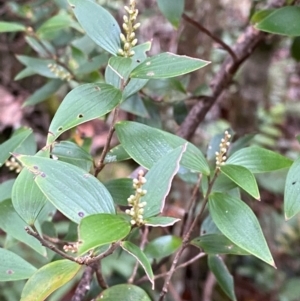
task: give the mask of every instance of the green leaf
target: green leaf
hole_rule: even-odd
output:
[[[156,55],[147,59],[133,70],[130,76],[131,78],[152,79],[170,78],[186,74],[204,67],[210,63],[210,62],[198,59],[185,56],[182,56],[167,52]]]
[[[251,23],[257,23],[261,21],[267,17],[268,16],[276,10],[274,9],[264,9],[266,10],[262,10],[255,12],[251,18]]]
[[[131,255],[136,258],[136,260],[140,263],[144,270],[148,278],[152,285],[152,289],[154,289],[154,277],[153,273],[152,268],[148,259],[142,250],[138,247],[132,243],[128,241],[124,241],[122,242],[121,243],[121,247],[127,252]]]
[[[100,296],[95,299],[95,301],[151,301],[151,300],[145,291],[139,287],[129,284],[118,284],[120,285],[115,285],[103,291]]]
[[[116,124],[115,128],[119,139],[122,145],[129,155],[138,163],[148,169],[152,167],[154,163],[173,149],[187,143],[187,141],[177,136],[139,123],[126,121],[123,121]],[[201,151],[197,147],[190,143],[188,143],[187,149],[182,158],[181,165],[197,172],[201,172],[207,175],[210,173],[209,167]]]
[[[37,73],[36,72],[30,68],[28,67],[26,67],[17,74],[14,79],[15,81],[20,80],[22,79],[33,75]]]
[[[128,202],[127,200],[129,196],[135,193],[135,191],[133,187],[133,180],[129,178],[118,178],[120,179],[115,179],[104,183],[105,186],[110,193],[116,205],[117,204],[123,206],[128,206]]]
[[[23,25],[19,23],[11,22],[7,22],[1,21],[0,24],[0,32],[12,32],[25,31],[26,29],[27,28]]]
[[[291,218],[300,212],[300,192],[299,194],[300,188],[300,158],[298,158],[293,164],[289,170],[287,176],[285,185],[284,198],[284,208],[286,220]]]
[[[109,151],[106,155],[104,162],[106,164],[111,163],[118,162],[130,159],[131,158],[122,145],[117,145]]]
[[[206,234],[204,235],[196,238],[191,241],[191,244],[203,249],[204,252],[208,254],[224,254],[245,255],[249,255],[249,252],[246,251],[242,249],[236,245],[225,236],[221,234]]]
[[[212,193],[209,198],[209,211],[213,220],[222,233],[229,239],[239,247],[269,264],[275,267],[275,264],[258,221],[251,209],[241,200],[221,193]]]
[[[33,237],[29,235],[25,232],[25,228],[27,225],[21,218],[14,209],[11,200],[7,200],[0,203],[0,229],[1,229],[16,239],[24,243],[33,249],[40,254],[44,256],[46,255],[46,251],[44,247]]]
[[[108,54],[106,53],[102,53],[102,54],[95,56],[87,61],[83,61],[85,62],[77,68],[79,69],[76,69],[76,74],[80,75],[90,73],[94,71],[107,64],[108,60]]]
[[[232,154],[227,161],[228,164],[240,165],[248,169],[253,173],[258,173],[269,172],[286,168],[290,167],[293,162],[292,160],[272,151],[258,147],[246,147]]]
[[[145,118],[149,118],[149,115],[147,110],[142,99],[141,98],[137,92],[136,94],[135,94],[128,98],[123,102],[121,103],[120,108],[124,111],[128,112],[137,116],[139,116]]]
[[[0,268],[0,281],[13,281],[25,279],[29,278],[36,270],[36,268],[22,258],[10,251],[2,248],[0,248],[0,255],[1,259]]]
[[[291,54],[294,59],[298,62],[300,61],[300,36],[296,37],[295,37],[291,46]]]
[[[117,55],[118,51],[121,47],[120,42],[120,35],[121,31],[117,22],[109,12],[94,2],[87,0],[69,0],[70,3],[74,11],[76,17],[80,24],[86,32],[89,37],[98,45],[102,47],[105,50],[114,55]]]
[[[177,28],[179,27],[181,16],[184,10],[184,5],[185,1],[183,0],[172,0],[171,4],[169,0],[157,0],[157,3],[160,10],[163,14],[174,27]]]
[[[149,258],[153,258],[158,260],[164,257],[171,255],[180,247],[182,243],[182,239],[179,237],[171,235],[167,235],[156,238],[146,245],[144,252]]]
[[[79,223],[83,217],[93,214],[102,213],[115,213],[113,202],[111,196],[105,187],[95,177],[83,170],[73,165],[61,161],[43,158],[19,155],[17,158],[29,171],[33,173],[35,182],[43,193],[52,204],[72,221]]]
[[[17,133],[16,133],[9,139],[0,145],[0,168],[5,162],[11,155],[10,153],[14,152],[29,136],[32,132],[32,130],[27,128],[23,128],[19,129]]]
[[[12,180],[8,180],[0,184],[0,204],[3,200],[4,201],[11,198],[12,189],[15,181],[15,179],[10,179]]]
[[[79,246],[79,253],[81,254],[85,253],[94,248],[115,242],[125,237],[129,234],[131,228],[131,224],[123,217],[119,215],[105,214],[94,214],[96,215],[91,215],[82,219],[79,226],[79,237],[81,242],[82,242]]]
[[[51,143],[67,130],[85,122],[102,116],[106,114],[119,104],[122,98],[121,91],[108,84],[100,83],[93,83],[91,84],[85,84],[78,87],[69,92],[59,107],[50,125],[47,143]]]
[[[53,292],[71,280],[79,271],[81,267],[80,265],[76,263],[69,260],[57,260],[46,265],[33,274],[33,276],[28,280],[23,289],[20,301],[43,301]]]
[[[93,164],[93,160],[92,156],[83,149],[76,144],[70,141],[62,141],[54,144],[54,147],[52,151],[52,156],[53,156],[59,160],[72,164],[78,167],[87,171],[91,171],[90,170]]]
[[[300,36],[300,7],[291,6],[287,6],[275,10],[274,12],[270,14],[256,25],[255,27],[260,30],[276,34],[291,36]]]
[[[221,172],[235,183],[244,190],[256,199],[260,201],[260,197],[258,188],[255,177],[254,176],[248,169],[242,166],[229,164],[224,164],[226,165],[221,166]]]
[[[33,71],[37,74],[41,75],[48,78],[58,78],[58,76],[51,71],[49,67],[51,65],[57,65],[55,61],[50,59],[40,59],[22,55],[18,55],[16,56],[18,60],[32,71]],[[60,66],[59,69],[60,70],[67,73],[69,72],[64,68]]]
[[[171,151],[157,161],[148,172],[145,177],[147,181],[143,186],[147,193],[142,199],[142,201],[147,203],[144,209],[144,219],[151,217],[158,214],[163,210],[165,202],[166,197],[170,190],[173,179],[177,172],[179,168],[179,163],[186,148],[186,144]]]
[[[153,227],[166,227],[174,225],[176,222],[180,221],[180,219],[171,217],[161,216],[154,216],[156,217],[151,217],[146,219],[145,221],[145,225]]]
[[[212,271],[216,278],[218,283],[224,292],[232,301],[236,301],[237,300],[235,295],[234,288],[234,281],[232,276],[229,272],[222,258],[218,255],[209,255],[208,258],[208,265],[210,270]]]
[[[27,98],[23,105],[23,107],[31,105],[35,105],[45,100],[55,93],[64,83],[62,80],[58,79],[53,79],[48,82],[43,86],[39,89],[36,90],[31,96]]]

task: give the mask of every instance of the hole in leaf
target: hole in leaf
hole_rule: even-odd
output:
[[[140,63],[140,60],[138,59],[135,61],[138,63]]]
[[[33,166],[34,169],[38,169],[38,166]]]
[[[83,114],[79,114],[78,117],[79,118],[83,118]]]
[[[79,212],[78,215],[79,217],[83,217],[84,215],[84,213],[83,212]]]
[[[59,127],[57,131],[62,131],[64,129],[61,127]]]
[[[296,180],[295,182],[292,182],[292,185],[295,185],[296,184]]]
[[[95,85],[94,89],[100,91],[101,90],[100,87],[96,86]]]
[[[8,270],[5,272],[9,275],[11,275],[15,272],[14,271],[9,269],[10,270]]]
[[[39,175],[41,175],[41,177],[45,178],[46,176],[47,175],[43,172]]]

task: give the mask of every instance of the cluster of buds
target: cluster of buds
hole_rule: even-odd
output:
[[[76,253],[78,250],[78,244],[77,242],[75,243],[67,244],[63,246],[63,250],[66,252]]]
[[[12,171],[15,170],[16,173],[20,173],[22,169],[22,167],[20,163],[13,157],[10,158],[10,159],[6,161],[5,165]]]
[[[123,22],[123,27],[125,34],[121,33],[120,38],[123,44],[123,49],[119,49],[118,55],[125,57],[130,57],[134,55],[134,51],[132,49],[137,43],[138,41],[135,36],[135,30],[139,29],[140,23],[135,23],[138,14],[138,10],[135,8],[136,2],[135,4],[135,0],[130,0],[129,8],[128,5],[124,7],[128,15],[124,15],[123,18],[124,24]]]
[[[146,202],[141,202],[141,198],[147,193],[147,191],[142,189],[142,185],[146,183],[146,180],[144,176],[144,171],[140,170],[138,174],[138,178],[134,179],[133,180],[133,188],[136,190],[135,195],[131,195],[127,200],[128,201],[128,205],[131,206],[131,209],[126,209],[125,213],[131,216],[131,224],[133,225],[142,226],[144,223],[143,217],[144,209],[145,205],[146,207]]]
[[[225,164],[226,158],[227,160],[226,154],[230,145],[230,141],[231,136],[228,131],[225,131],[224,136],[225,137],[221,139],[221,142],[219,146],[219,152],[216,152],[216,168],[219,169],[220,169],[221,166]]]
[[[60,66],[56,64],[48,64],[48,66],[49,70],[53,73],[59,78],[62,80],[70,81],[72,79],[72,75],[63,68]]]

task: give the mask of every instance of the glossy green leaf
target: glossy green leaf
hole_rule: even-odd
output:
[[[121,247],[127,252],[136,258],[136,260],[140,263],[144,270],[148,278],[152,285],[152,289],[154,289],[154,277],[153,273],[152,268],[148,259],[145,254],[139,247],[128,241],[124,241],[122,242],[121,243]]]
[[[59,107],[51,123],[49,130],[50,134],[48,136],[48,143],[52,142],[64,132],[67,130],[85,122],[102,116],[106,114],[119,104],[122,98],[121,91],[110,85],[102,83],[93,83],[91,84],[85,84],[78,87],[69,92]]]
[[[275,10],[274,12],[270,14],[256,25],[255,27],[260,30],[276,34],[291,36],[300,36],[300,7],[291,6],[287,6]]]
[[[109,151],[106,155],[104,162],[105,164],[117,162],[127,160],[131,158],[122,145],[117,145]]]
[[[275,11],[275,9],[264,9],[266,10],[262,10],[255,12],[251,18],[251,22],[253,23],[257,23],[262,21],[264,19],[269,15]]]
[[[152,167],[154,163],[173,149],[186,143],[187,141],[177,136],[139,123],[126,121],[123,121],[116,124],[115,128],[119,139],[122,145],[129,155],[138,163],[148,169]],[[181,165],[197,172],[201,172],[208,175],[210,172],[209,167],[201,151],[197,147],[190,143],[188,143],[187,149],[182,158]]]
[[[11,155],[10,153],[14,152],[29,136],[32,132],[32,130],[27,128],[23,128],[19,129],[17,133],[16,133],[9,139],[0,145],[0,168],[5,162]]]
[[[148,172],[145,177],[147,181],[142,187],[147,191],[146,195],[142,197],[142,202],[146,202],[146,206],[144,208],[144,216],[145,221],[148,218],[161,213],[164,207],[166,197],[169,193],[173,179],[178,171],[181,158],[186,149],[186,144],[171,151],[157,161]]]
[[[235,183],[244,190],[256,199],[260,201],[260,196],[258,188],[255,177],[254,176],[248,169],[242,166],[229,164],[226,164],[221,167],[221,172]]]
[[[25,232],[25,228],[27,225],[16,212],[12,204],[11,200],[7,200],[0,203],[0,229],[1,229],[16,239],[24,243],[33,249],[37,252],[44,256],[46,255],[46,251],[44,247],[33,237],[29,235]]]
[[[100,181],[90,174],[83,170],[73,165],[56,160],[21,155],[17,157],[28,170],[33,173],[35,182],[43,193],[52,204],[72,221],[79,223],[83,217],[93,214],[102,213],[115,213],[112,197],[104,186]]]
[[[185,1],[183,0],[172,0],[171,4],[169,0],[157,0],[157,3],[160,10],[163,14],[168,20],[175,28],[179,28],[178,27],[180,23],[181,16],[184,10],[184,5]]]
[[[22,55],[18,55],[16,56],[18,60],[32,71],[37,74],[41,75],[48,78],[59,78],[50,70],[49,66],[52,65],[57,65],[55,61],[50,59],[41,59]],[[59,67],[59,69],[67,73],[66,69],[62,67]]]
[[[284,198],[284,208],[286,220],[291,218],[300,212],[300,192],[299,194],[300,188],[300,158],[298,158],[293,164],[289,170],[287,176],[285,185]]]
[[[103,291],[100,295],[100,296],[95,299],[95,301],[151,301],[151,300],[145,291],[139,287],[129,284],[118,284],[120,285],[115,285]]]
[[[245,255],[249,255],[249,252],[246,251],[242,249],[235,244],[222,234],[206,234],[204,235],[196,238],[191,241],[191,244],[203,249],[204,252],[208,254],[224,254]]]
[[[76,144],[70,141],[62,141],[58,143],[55,143],[54,147],[52,151],[52,156],[59,160],[72,164],[78,167],[87,171],[91,171],[90,170],[93,164],[93,157],[82,148]]]
[[[258,221],[252,210],[241,200],[222,193],[212,193],[209,198],[209,211],[213,220],[221,232],[229,239],[239,247],[269,264],[275,267],[275,264],[265,239]]]
[[[212,271],[216,278],[218,283],[224,292],[232,301],[236,301],[237,300],[235,295],[234,288],[234,281],[232,276],[228,270],[222,258],[218,255],[209,255],[208,258],[208,265],[210,270]]]
[[[76,17],[80,24],[86,32],[89,37],[98,45],[107,51],[114,55],[117,55],[118,51],[121,47],[120,42],[120,35],[121,31],[117,22],[109,12],[96,3],[89,0],[69,0],[70,3],[74,11]]]
[[[170,78],[186,74],[204,67],[210,63],[210,62],[198,59],[185,56],[182,56],[167,52],[168,53],[162,53],[146,59],[146,60],[135,68],[132,72],[130,76],[131,78],[152,79]]]
[[[57,260],[46,265],[34,273],[32,277],[28,280],[23,289],[20,301],[43,301],[53,292],[71,280],[79,271],[81,267],[80,265],[76,263],[69,260]]]
[[[176,222],[180,221],[180,219],[172,217],[160,216],[154,216],[156,217],[151,217],[146,219],[145,221],[145,225],[153,227],[166,227],[174,225]]]
[[[3,32],[12,32],[25,31],[26,29],[26,27],[22,24],[13,22],[9,22],[1,21],[0,24],[0,33]]]
[[[124,111],[128,112],[137,116],[143,117],[144,118],[148,118],[150,117],[142,99],[141,98],[137,92],[136,94],[135,94],[128,98],[123,102],[121,103],[120,108]]]
[[[35,105],[45,100],[55,93],[64,83],[62,80],[58,79],[53,79],[48,82],[43,86],[35,91],[31,96],[27,98],[23,105],[23,107],[31,105]]]
[[[79,227],[79,237],[81,242],[82,242],[79,246],[79,253],[81,254],[85,253],[93,248],[105,245],[118,241],[125,237],[129,234],[131,228],[131,224],[125,219],[121,215],[105,214],[96,214],[85,217],[81,221]]]
[[[149,258],[154,258],[158,260],[164,257],[171,255],[180,247],[182,243],[182,239],[179,237],[171,235],[166,235],[154,239],[146,245],[144,252]]]
[[[36,270],[36,268],[22,258],[20,257],[16,254],[8,250],[1,248],[0,249],[0,256],[1,260],[0,265],[0,281],[14,281],[24,279],[28,279]]]
[[[110,193],[115,203],[116,204],[124,206],[128,206],[128,202],[127,200],[129,196],[135,193],[135,191],[133,187],[133,180],[129,178],[120,178],[118,179],[114,179],[105,183],[104,184]]]
[[[240,150],[232,154],[227,161],[228,164],[240,165],[248,169],[253,173],[258,173],[269,172],[286,168],[290,167],[293,161],[292,160],[272,151],[259,147],[248,147]]]
[[[0,184],[0,202],[4,201],[11,198],[12,189],[15,181],[15,179],[10,179],[12,180],[8,180]]]
[[[20,80],[22,79],[33,75],[37,73],[32,69],[28,67],[26,67],[17,74],[14,79],[15,81]]]

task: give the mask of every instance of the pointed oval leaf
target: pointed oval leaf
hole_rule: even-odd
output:
[[[50,125],[47,143],[51,143],[67,130],[85,122],[102,116],[106,114],[119,104],[122,98],[121,91],[108,84],[100,83],[93,83],[91,84],[85,84],[78,87],[69,92],[59,107]]]
[[[299,194],[300,188],[300,158],[298,158],[293,164],[289,170],[288,173],[285,185],[284,198],[284,208],[286,220],[291,218],[300,212],[300,192]]]
[[[191,241],[191,244],[203,249],[204,252],[208,254],[224,254],[245,255],[249,255],[249,252],[246,251],[240,248],[226,237],[222,234],[207,234],[196,238]]]
[[[73,165],[61,161],[44,158],[25,156],[21,155],[16,158],[33,174],[35,182],[43,193],[52,204],[72,221],[79,223],[83,217],[93,214],[102,213],[115,213],[112,197],[111,196],[103,184],[93,176],[85,171]]]
[[[147,301],[151,301],[151,300],[145,291],[139,287],[129,284],[118,284],[120,285],[115,285],[103,291],[100,296],[95,299],[95,301]]]
[[[178,171],[179,167],[179,163],[186,148],[186,144],[181,147],[175,149],[171,151],[157,162],[153,166],[146,175],[145,177],[147,181],[142,187],[148,192],[142,199],[142,201],[147,203],[144,209],[144,220],[155,215],[163,211],[164,206],[166,197],[171,189],[171,184],[175,175]]]
[[[0,202],[11,198],[12,189],[15,181],[15,179],[10,179],[12,180],[8,180],[0,184]]]
[[[121,247],[127,252],[131,255],[135,257],[138,262],[140,263],[144,270],[148,278],[152,285],[152,289],[154,289],[154,277],[153,273],[152,268],[148,259],[145,254],[139,247],[128,241],[123,241],[125,242],[121,242]]]
[[[199,59],[183,56],[177,55],[172,53],[166,52],[154,56],[147,59],[133,70],[130,75],[131,78],[150,79],[154,79],[169,78],[178,76],[186,74],[204,67],[210,63],[210,62]]]
[[[0,203],[0,228],[8,234],[27,245],[43,256],[46,256],[46,249],[33,237],[29,235],[25,232],[25,228],[27,225],[16,212],[12,204],[11,200],[7,200]]]
[[[300,7],[291,6],[287,6],[282,8],[277,9],[272,13],[267,15],[267,17],[260,21],[255,27],[260,30],[276,34],[291,36],[300,36]]]
[[[9,157],[10,157],[12,152],[16,150],[29,136],[32,132],[32,130],[27,128],[21,128],[23,129],[19,129],[17,133],[16,133],[9,139],[0,145],[0,168],[4,163]]]
[[[81,267],[80,265],[76,263],[69,260],[57,260],[46,265],[34,273],[32,277],[28,280],[23,289],[21,297],[21,301],[43,301],[53,292],[71,280],[79,271]]]
[[[265,239],[258,221],[252,210],[241,200],[225,194],[219,193],[212,193],[209,198],[209,211],[216,225],[225,236],[238,246],[253,255],[259,258],[269,264],[275,267],[275,264]]]
[[[181,165],[197,172],[201,172],[208,175],[210,174],[209,166],[201,151],[197,147],[183,139],[175,135],[170,134],[170,133],[147,126],[140,123],[125,121],[123,121],[116,124],[115,128],[119,139],[123,147],[134,160],[141,165],[149,169],[163,156],[173,149],[182,145],[188,143],[187,149],[182,158]]]
[[[131,158],[122,145],[117,145],[109,151],[106,155],[104,162],[105,164],[117,162],[127,160]]]
[[[156,217],[151,217],[146,219],[145,221],[145,225],[147,226],[156,227],[168,227],[173,225],[177,222],[181,220],[180,219],[172,217],[160,216],[154,216]]]
[[[0,281],[14,281],[23,279],[27,279],[32,276],[32,275],[37,269],[18,255],[8,250],[1,248],[0,249],[0,255],[1,259],[0,268]]]
[[[253,197],[258,200],[260,200],[260,196],[258,188],[255,177],[254,176],[248,169],[242,166],[230,164],[226,164],[222,166],[221,167],[221,172]]]
[[[167,256],[171,255],[180,247],[182,243],[182,239],[179,237],[171,235],[165,235],[167,236],[163,236],[156,238],[147,244],[145,248],[144,253],[150,258],[160,259]]]
[[[131,224],[123,217],[119,215],[105,214],[94,214],[96,215],[91,215],[82,219],[79,226],[79,237],[81,242],[79,246],[79,253],[82,254],[94,248],[115,242],[125,237],[129,234],[131,228]]]
[[[224,292],[232,301],[236,301],[237,300],[235,295],[234,286],[234,281],[232,276],[228,270],[222,258],[218,255],[209,255],[208,258],[208,265],[210,270],[212,271],[216,278],[218,283]]]
[[[94,2],[87,0],[69,0],[70,3],[74,11],[75,16],[87,34],[96,44],[100,46],[107,51],[114,55],[117,55],[118,51],[121,47],[120,42],[120,35],[121,31],[117,22],[110,13],[99,5]]]
[[[258,173],[269,172],[286,168],[290,167],[293,161],[292,160],[272,151],[258,147],[248,147],[240,150],[232,154],[227,161],[228,164],[240,165],[248,169],[253,173]]]
[[[25,31],[26,29],[26,27],[22,24],[13,22],[9,22],[1,21],[0,24],[0,32],[10,32]]]
[[[185,1],[183,0],[173,0],[171,5],[169,1],[170,0],[157,0],[157,3],[160,10],[163,14],[168,20],[175,28],[179,28],[178,27],[180,23],[181,16],[184,10],[184,5]]]

